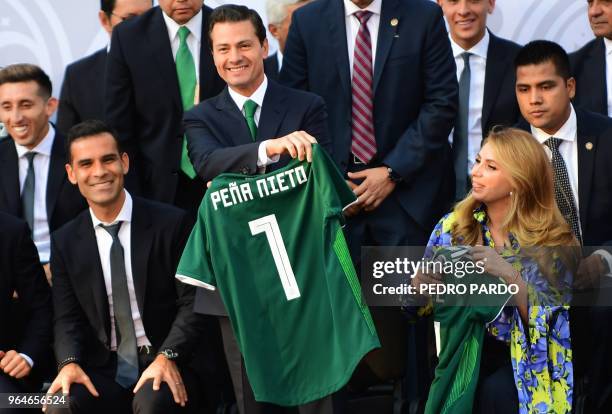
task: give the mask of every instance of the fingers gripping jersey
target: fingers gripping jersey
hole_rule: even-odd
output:
[[[214,180],[200,206],[198,220],[190,236],[177,270],[177,278],[183,282],[211,289],[218,288],[227,309],[256,400],[285,405],[297,405],[318,399],[338,390],[347,383],[356,365],[366,353],[379,345],[373,322],[363,297],[341,228],[342,209],[356,200],[343,178],[323,149],[315,144],[312,163],[294,160],[285,167],[265,175],[249,176],[234,174],[222,174]]]

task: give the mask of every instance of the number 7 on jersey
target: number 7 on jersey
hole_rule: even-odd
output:
[[[250,221],[249,224],[252,235],[256,235],[261,233],[265,233],[269,245],[272,253],[273,257],[287,300],[292,300],[300,297],[300,292],[295,277],[285,246],[276,217],[274,214]]]

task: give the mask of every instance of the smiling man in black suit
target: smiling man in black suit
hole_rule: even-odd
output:
[[[52,235],[53,302],[55,313],[55,349],[59,373],[48,391],[69,393],[71,412],[95,413],[124,412],[132,408],[137,412],[180,412],[197,409],[196,381],[188,366],[201,330],[200,317],[192,312],[194,289],[176,281],[174,276],[179,258],[190,229],[189,220],[185,212],[171,206],[131,196],[122,186],[129,167],[128,155],[120,150],[116,134],[102,122],[91,120],[74,126],[68,136],[67,152],[71,155],[66,166],[70,180],[77,185],[90,207]]]
[[[456,181],[456,199],[460,200],[466,195],[470,185],[469,175],[482,141],[494,126],[512,126],[518,121],[520,114],[514,91],[515,73],[512,63],[521,46],[516,43],[497,37],[487,29],[487,16],[493,12],[496,0],[437,0],[443,11],[448,25],[451,45],[457,68],[457,77],[459,84],[459,107],[452,140],[452,147]]]
[[[50,233],[71,219],[87,206],[77,188],[66,180],[64,138],[48,120],[57,107],[57,100],[52,97],[52,88],[50,79],[39,67],[27,64],[17,64],[0,69],[0,119],[4,123],[11,139],[0,140],[0,210],[22,218],[29,224],[42,264],[49,262],[50,246]]]

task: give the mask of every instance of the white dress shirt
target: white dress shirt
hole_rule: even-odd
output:
[[[575,204],[578,217],[580,217],[578,198],[578,156],[577,133],[577,121],[576,114],[572,105],[570,103],[571,109],[570,116],[560,129],[555,134],[551,135],[538,128],[531,126],[532,135],[542,144],[552,136],[561,140],[559,147],[559,151],[565,163]],[[552,152],[545,146],[546,151],[552,159]]]
[[[186,24],[182,25],[187,27],[189,29],[190,33],[186,40],[189,49],[192,55],[194,62],[197,82],[199,83],[199,72],[200,52],[201,42],[202,20],[202,9],[197,14],[190,19]],[[163,10],[162,13],[167,29],[173,55],[173,59],[176,60],[176,56],[180,45],[180,39],[178,35],[178,31],[181,26],[169,17]]]
[[[49,129],[47,134],[37,146],[31,150],[28,149],[15,143],[18,159],[19,172],[20,194],[23,190],[28,169],[28,161],[25,155],[29,152],[35,152],[36,156],[33,159],[33,163],[35,178],[34,203],[34,208],[33,239],[38,251],[40,262],[45,263],[49,262],[50,250],[50,234],[46,204],[47,186],[51,153],[55,137],[55,130],[51,124],[49,124]]]
[[[488,31],[485,30],[485,35],[479,42],[467,51],[471,54],[469,62],[471,74],[470,79],[470,84],[468,116],[468,153],[467,174],[469,175],[481,146],[482,138],[482,115],[484,95],[487,54],[490,37]],[[461,55],[466,51],[453,40],[449,35],[457,70],[457,79],[459,80],[464,67],[464,61]],[[453,131],[450,136],[449,140],[452,144]]]
[[[264,80],[251,96],[244,96],[235,91],[230,86],[228,89],[230,96],[245,117],[244,105],[247,100],[253,100],[257,105],[254,117],[255,124],[258,126],[265,95],[268,84],[267,78],[264,74]],[[263,170],[259,172],[264,172],[267,165],[277,162],[281,156],[276,155],[272,158],[267,157],[266,144],[268,140],[263,140],[258,147],[258,155],[257,166]]]
[[[366,7],[362,9],[357,6],[350,0],[343,0],[345,12],[345,24],[347,40],[349,63],[350,73],[352,79],[353,71],[354,51],[356,39],[360,26],[360,21],[354,14],[355,12],[362,11],[369,11],[373,13],[370,17],[366,24],[370,34],[372,49],[372,69],[374,70],[375,61],[381,10],[382,4],[382,0],[375,0]]]
[[[116,335],[112,291],[111,267],[110,260],[110,251],[113,241],[112,236],[104,229],[100,226],[101,224],[107,226],[122,221],[118,236],[124,251],[125,266],[130,304],[137,342],[137,346],[152,345],[146,335],[141,316],[138,307],[136,297],[132,270],[131,249],[131,240],[132,198],[125,189],[125,200],[121,210],[113,222],[109,223],[102,222],[97,218],[90,208],[90,212],[96,237],[100,261],[102,268],[109,306],[111,326],[111,336],[110,349],[114,351],[117,349],[117,340]]]
[[[606,76],[607,98],[608,112],[608,116],[612,117],[612,40],[608,39],[609,38],[604,38],[606,57],[605,61],[606,63]]]
[[[571,112],[569,118],[561,128],[554,134],[550,135],[539,129],[531,126],[531,132],[539,142],[543,144],[548,138],[553,137],[561,139],[562,141],[559,146],[559,151],[565,163],[570,183],[578,217],[580,218],[578,191],[578,154],[577,131],[577,118],[573,106],[571,106]],[[593,253],[599,255],[608,263],[608,267],[612,270],[612,254],[603,249],[597,250]],[[552,152],[545,146],[546,153],[552,158]],[[578,223],[581,234],[582,232],[580,220]],[[612,276],[611,273],[606,276]]]

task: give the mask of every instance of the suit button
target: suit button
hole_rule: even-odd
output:
[[[250,174],[250,170],[249,167],[246,166],[241,169],[241,174],[245,175],[249,175]]]

